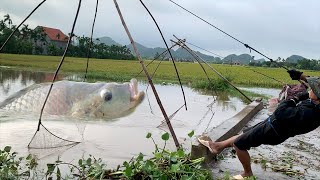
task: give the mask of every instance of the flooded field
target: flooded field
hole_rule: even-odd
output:
[[[101,119],[80,119],[62,116],[43,116],[42,122],[45,127],[54,134],[62,138],[80,143],[74,146],[67,146],[58,148],[42,149],[31,149],[27,147],[37,129],[39,114],[9,113],[5,111],[0,111],[0,148],[10,145],[21,157],[30,153],[37,155],[41,167],[45,167],[46,163],[53,162],[59,157],[66,162],[74,162],[78,159],[91,155],[102,158],[105,163],[111,168],[116,167],[119,163],[129,160],[141,152],[149,156],[154,149],[154,144],[150,139],[146,139],[146,134],[150,132],[158,145],[164,145],[160,135],[169,131],[164,122],[164,118],[150,88],[146,91],[147,85],[140,82],[138,89],[145,91],[147,96],[131,115],[111,120]],[[172,115],[171,121],[179,142],[186,148],[190,147],[191,140],[187,135],[190,131],[195,130],[195,136],[210,130],[237,113],[246,105],[241,99],[225,94],[219,94],[215,102],[213,96],[203,94],[184,86],[188,110],[180,107],[184,104],[180,86],[174,85],[155,85],[168,115]],[[319,175],[319,129],[310,133],[292,138],[279,146],[263,146],[250,150],[254,164],[253,169],[257,179],[318,179]],[[33,84],[50,81],[53,74],[38,72],[18,71],[0,67],[0,98],[1,102],[14,93]],[[224,159],[208,165],[216,178],[222,178],[227,174],[234,175],[241,172],[241,164],[229,148],[224,153]],[[240,89],[272,97],[277,95],[280,90],[276,89],[254,88],[240,88]],[[265,119],[269,113],[265,108],[248,124],[251,126]],[[175,149],[174,141],[170,138],[167,147],[171,149]],[[66,77],[59,77],[59,79],[78,79],[76,75]],[[43,135],[48,132],[43,128],[37,134]],[[278,168],[278,172],[274,173],[274,168]],[[285,175],[285,173],[291,173],[291,176]],[[47,144],[53,143],[48,139]],[[292,168],[286,169],[290,164]]]
[[[59,155],[62,160],[69,162],[90,154],[96,157],[100,157],[107,162],[108,166],[113,167],[125,160],[129,160],[140,152],[147,154],[154,150],[154,145],[151,140],[145,138],[147,133],[151,132],[156,142],[162,145],[161,135],[169,129],[162,123],[164,119],[150,87],[146,92],[147,84],[139,83],[139,90],[145,91],[147,95],[142,103],[137,107],[133,113],[125,117],[111,120],[97,119],[77,119],[69,117],[55,116],[43,116],[42,121],[43,125],[54,134],[62,138],[69,140],[82,142],[72,147],[59,148],[43,150],[36,150],[28,149],[27,147],[37,129],[39,114],[34,114],[9,113],[5,111],[0,111],[0,148],[9,145],[21,155],[25,155],[29,153],[36,153],[42,162],[48,162],[56,160]],[[190,140],[187,135],[190,131],[195,130],[195,134],[198,135],[215,127],[241,110],[246,105],[238,98],[229,96],[220,94],[215,102],[212,95],[204,95],[187,87],[184,87],[188,110],[181,108],[181,110],[177,111],[184,103],[180,87],[176,85],[156,85],[157,90],[168,115],[174,115],[171,120],[174,129],[180,143],[187,143],[186,147],[190,147]],[[52,74],[18,71],[7,69],[0,69],[0,102],[16,92],[32,84],[51,80]],[[168,146],[171,149],[176,148],[171,137]]]

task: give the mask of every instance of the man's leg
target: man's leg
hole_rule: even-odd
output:
[[[247,150],[241,150],[235,146],[234,147],[236,151],[237,156],[241,163],[243,167],[244,171],[241,175],[243,176],[241,177],[248,177],[253,176],[252,170],[251,167],[251,163],[250,156]]]
[[[250,158],[250,156],[247,150],[241,150],[234,145],[235,140],[241,135],[236,135],[226,140],[219,142],[214,142],[210,141],[209,144],[210,147],[214,155],[218,154],[226,148],[229,147],[234,147],[236,151],[237,156],[241,163],[243,167],[244,171],[241,175],[244,177],[249,177],[253,175],[251,167]]]

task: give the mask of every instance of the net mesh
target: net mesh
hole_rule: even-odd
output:
[[[39,130],[35,133],[28,146],[28,148],[33,149],[45,149],[56,148],[66,146],[70,146],[75,145],[81,142],[75,141],[74,141],[63,138],[60,137],[54,134],[41,124]]]
[[[52,157],[54,155],[55,157],[60,156],[62,156],[64,152],[65,152],[69,149],[70,149],[78,144],[79,143],[75,143],[73,144],[67,145],[60,147],[44,149],[42,148],[37,149],[31,148],[28,149],[29,154],[35,155],[34,156],[38,159],[44,159],[48,157]]]

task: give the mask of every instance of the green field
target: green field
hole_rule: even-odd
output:
[[[210,65],[214,68],[235,85],[258,87],[281,87],[282,84],[270,78],[264,76],[253,71],[256,71],[274,78],[285,83],[297,83],[297,81],[292,81],[284,68],[265,68],[259,67],[212,64]],[[130,60],[91,59],[90,59],[88,73],[88,77],[92,79],[103,80],[126,81],[134,77],[138,79],[146,81],[146,77],[143,72],[137,77],[138,73],[142,70],[141,65],[138,61]],[[61,56],[43,56],[27,55],[5,54],[0,54],[0,66],[13,66],[23,69],[54,72],[58,66],[61,59]],[[205,74],[198,63],[176,62],[181,80],[183,84],[192,85],[199,84],[199,82],[208,82]],[[177,83],[178,81],[174,67],[172,62],[163,61],[160,65],[153,78],[155,83],[169,82],[173,83]],[[83,58],[70,58],[66,57],[64,62],[60,71],[60,73],[76,73],[84,75],[87,59]],[[213,83],[217,83],[221,82],[221,78],[216,75],[209,67],[203,64]],[[155,61],[147,67],[148,71],[151,76],[160,61]],[[314,71],[302,70],[305,74],[313,76],[320,76],[320,71]],[[147,65],[150,61],[146,60],[143,64]]]

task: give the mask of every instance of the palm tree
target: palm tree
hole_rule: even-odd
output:
[[[24,39],[29,36],[30,36],[31,32],[31,29],[27,27],[29,26],[24,24],[23,23],[23,27],[21,29],[22,38]]]
[[[0,23],[0,31],[4,30],[6,27],[6,26],[3,20],[1,20]]]
[[[4,22],[6,22],[8,21],[9,29],[11,27],[12,21],[9,14],[5,14],[7,15],[4,15],[4,19],[5,17]]]

